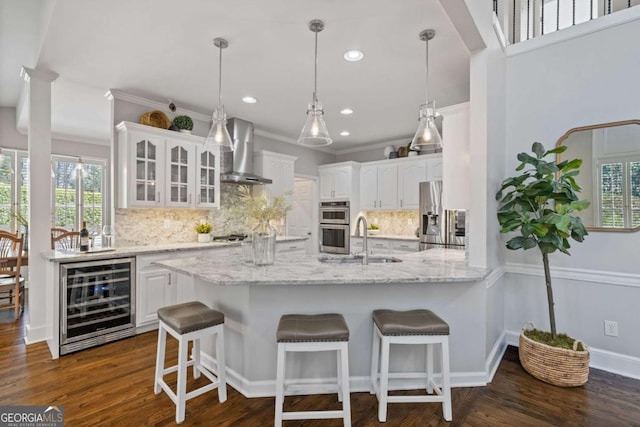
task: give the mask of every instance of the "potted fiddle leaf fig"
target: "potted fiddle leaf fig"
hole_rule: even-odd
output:
[[[565,145],[547,151],[541,143],[535,142],[532,146],[532,154],[520,153],[517,157],[521,163],[515,170],[521,174],[505,179],[496,195],[499,205],[497,216],[502,233],[518,233],[506,242],[506,247],[511,250],[538,248],[543,265],[551,332],[524,329],[520,335],[519,357],[523,367],[535,377],[552,384],[563,386],[575,386],[584,384],[588,379],[589,353],[582,342],[557,332],[556,327],[552,282],[549,264],[549,254],[560,252],[569,255],[570,241],[582,242],[587,233],[580,217],[574,213],[588,207],[590,203],[586,200],[581,200],[578,195],[581,189],[574,179],[582,163],[581,159],[556,161],[555,156],[567,150]]]

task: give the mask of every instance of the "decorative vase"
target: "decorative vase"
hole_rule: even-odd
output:
[[[208,233],[198,233],[198,242],[201,243],[209,243],[211,238],[211,235]]]
[[[265,221],[262,221],[252,230],[253,261],[255,265],[270,265],[274,263],[276,243],[276,229],[270,224],[269,219]]]

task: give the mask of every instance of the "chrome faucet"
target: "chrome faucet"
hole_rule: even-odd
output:
[[[367,243],[368,239],[368,231],[367,233],[368,225],[366,219],[363,215],[359,215],[356,221],[356,230],[355,237],[360,237],[360,224],[362,221],[364,227],[363,238],[363,248],[364,252],[363,261],[363,265],[368,265],[368,247]]]

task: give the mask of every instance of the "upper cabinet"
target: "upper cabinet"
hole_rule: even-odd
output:
[[[442,154],[430,154],[416,157],[362,163],[360,177],[360,208],[367,211],[380,210],[414,210],[419,208],[419,182],[434,180],[442,180]]]
[[[115,127],[118,133],[116,149],[117,164],[116,183],[116,208],[136,207],[208,208],[219,207],[219,193],[220,157],[218,148],[204,149],[204,138],[128,122],[122,122]]]
[[[265,184],[263,187],[269,197],[285,196],[291,205],[292,199],[294,175],[294,167],[297,157],[263,150],[259,150],[254,155],[254,165],[256,173],[272,180],[272,184]]]
[[[339,199],[348,200],[358,197],[359,169],[359,164],[355,162],[345,162],[319,166],[320,188],[320,200],[332,200]]]

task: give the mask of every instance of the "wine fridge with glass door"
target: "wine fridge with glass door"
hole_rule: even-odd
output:
[[[135,335],[135,257],[79,262],[60,264],[61,303],[60,308],[60,354],[62,355]]]

